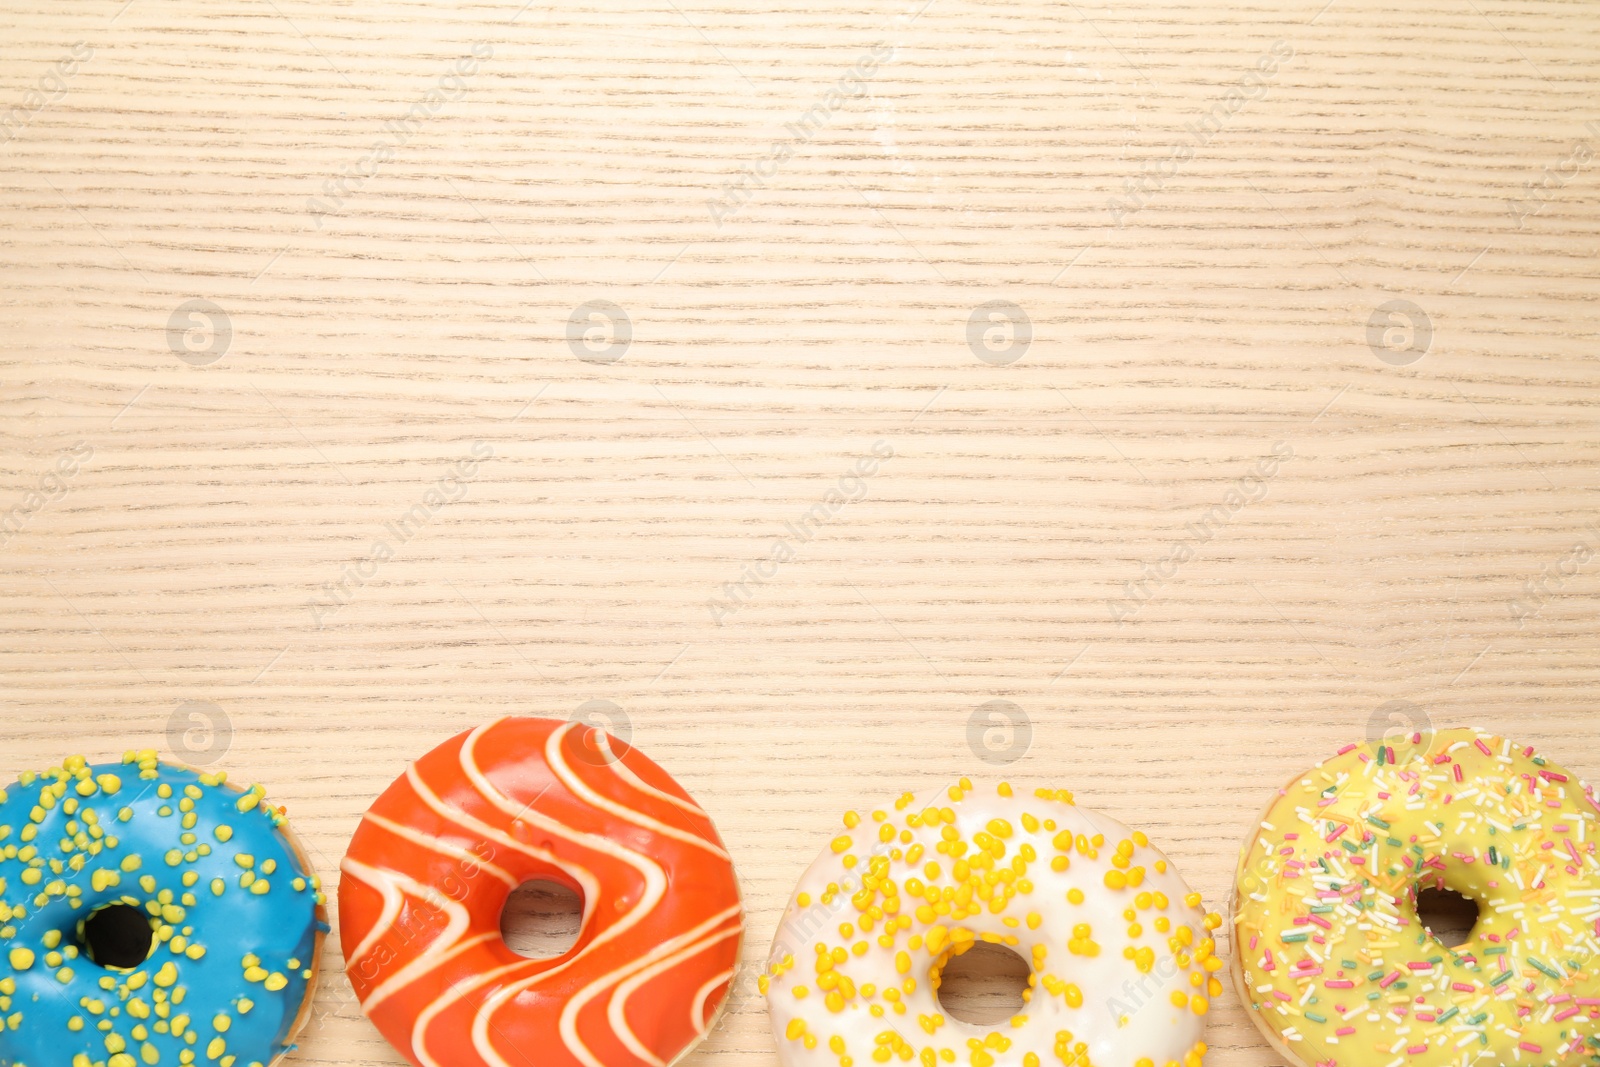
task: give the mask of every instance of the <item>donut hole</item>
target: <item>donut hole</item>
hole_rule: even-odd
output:
[[[1420,889],[1417,899],[1417,913],[1423,925],[1435,939],[1451,949],[1468,942],[1480,917],[1480,908],[1476,901],[1451,889],[1429,887]]]
[[[951,956],[935,973],[938,1001],[944,1013],[962,1022],[980,1026],[990,1026],[1007,1020],[1023,1011],[1025,1004],[1023,997],[1031,971],[1030,965],[1018,954],[1005,946],[978,940],[965,953]]]
[[[532,959],[544,959],[564,955],[576,945],[582,925],[583,899],[575,889],[552,881],[537,880],[524,883],[511,893],[501,915],[501,934],[508,948],[518,955]]]
[[[150,918],[143,909],[124,903],[114,903],[95,910],[82,923],[79,936],[81,950],[97,965],[110,968],[133,968],[144,962],[149,956],[154,946],[154,928]]]

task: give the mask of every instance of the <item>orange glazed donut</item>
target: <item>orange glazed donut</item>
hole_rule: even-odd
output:
[[[458,735],[421,757],[376,800],[357,829],[341,866],[340,931],[349,976],[367,1015],[391,1043],[418,1067],[562,1067],[666,1067],[702,1039],[725,1001],[742,940],[742,907],[732,864],[709,817],[669,775],[642,754],[600,730],[552,719],[506,718]],[[513,888],[536,879],[560,883],[582,896],[582,925],[574,948],[555,958],[527,959],[509,950],[500,933],[500,916]]]

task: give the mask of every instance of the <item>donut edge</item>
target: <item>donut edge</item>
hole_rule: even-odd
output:
[[[740,977],[740,970],[745,966],[742,960],[748,930],[741,890],[740,911],[740,929],[735,948],[736,962],[734,972],[730,977],[727,991],[699,1037],[685,1046],[676,1056],[666,1062],[666,1067],[675,1067],[693,1053],[700,1049],[711,1037],[731,1009],[734,987]]]
[[[281,1041],[283,1049],[267,1063],[265,1067],[279,1067],[288,1055],[297,1050],[296,1039],[309,1021],[312,1007],[320,982],[322,966],[321,959],[326,939],[332,927],[329,920],[327,903],[313,905],[313,918],[322,927],[315,930],[309,968],[312,972],[297,1012]],[[308,875],[321,877],[312,861],[305,846],[286,818],[284,822],[274,828],[283,838]],[[193,765],[175,760],[159,760],[163,764],[198,773],[213,773]],[[223,783],[222,788],[242,794],[246,791],[230,783]],[[325,887],[323,893],[326,899],[327,893]]]
[[[666,1067],[675,1067],[709,1040],[732,1007],[734,990],[746,965],[743,956],[749,932],[749,915],[744,892],[744,885],[727,844],[710,813],[705,813],[717,843],[729,854],[728,863],[731,873],[738,905],[739,930],[734,949],[734,967],[729,979],[727,989],[712,1017],[707,1020],[698,1038],[690,1042],[678,1053],[666,1062]],[[686,797],[689,792],[679,785]]]
[[[320,982],[322,966],[321,961],[326,939],[331,928],[326,903],[314,905],[313,914],[316,921],[328,929],[317,928],[314,933],[312,959],[309,964],[311,972],[298,1012],[282,1039],[283,1051],[267,1063],[267,1067],[277,1067],[289,1054],[297,1049],[296,1040],[309,1021],[313,1005]],[[276,829],[282,834],[308,875],[321,877],[312,862],[303,843],[287,821]]]
[[[1240,851],[1230,895],[1229,935],[1232,946],[1233,964],[1230,969],[1234,990],[1240,1001],[1241,1007],[1270,1048],[1285,1060],[1290,1067],[1314,1067],[1308,1061],[1296,1054],[1263,1017],[1261,1012],[1252,1006],[1245,969],[1245,948],[1240,941],[1237,922],[1241,906],[1241,884],[1246,871],[1248,859],[1264,832],[1260,825],[1290,785],[1302,778],[1309,772],[1303,771],[1291,777],[1259,811],[1250,833]],[[1321,766],[1325,760],[1317,763],[1311,770]]]

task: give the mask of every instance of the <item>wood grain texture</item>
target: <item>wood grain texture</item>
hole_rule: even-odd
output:
[[[960,776],[1054,785],[1152,835],[1215,909],[1224,907],[1238,847],[1274,788],[1344,742],[1412,716],[1506,732],[1592,779],[1599,774],[1595,597],[1600,591],[1600,159],[1600,20],[1592,4],[1554,0],[1313,0],[1225,6],[1170,0],[771,4],[654,0],[580,4],[97,0],[46,9],[0,0],[0,674],[6,711],[4,773],[146,745],[269,784],[331,879],[361,812],[408,761],[457,731],[503,713],[566,716],[595,700],[713,813],[737,861],[749,908],[746,968],[731,1012],[687,1066],[776,1062],[753,977],[794,883],[844,810]],[[400,1059],[360,1015],[330,939],[327,979],[295,1064],[394,1064]],[[1251,1067],[1274,1061],[1229,991],[1211,1016],[1212,1064]],[[574,310],[595,300],[621,308],[631,338],[615,362],[596,360],[616,332],[568,341]],[[969,341],[974,310],[997,301],[1023,310],[1029,342],[999,326],[995,351]],[[1028,728],[985,730],[983,716],[1019,711]]]

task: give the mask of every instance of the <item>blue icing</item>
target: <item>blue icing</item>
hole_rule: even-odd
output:
[[[26,774],[9,790],[0,792],[0,1048],[0,1063],[36,1067],[247,1066],[269,1063],[282,1052],[309,985],[320,935],[329,928],[318,916],[324,897],[279,827],[283,818],[260,801],[260,786],[243,792],[210,775],[156,762],[154,752],[127,753],[122,764],[89,765],[75,756],[42,775]],[[82,923],[96,910],[115,903],[132,904],[150,917],[158,939],[148,959],[133,968],[102,967],[91,960],[82,940]],[[267,892],[253,893],[247,884],[265,879]],[[216,835],[224,825],[233,832],[226,842]]]

